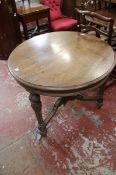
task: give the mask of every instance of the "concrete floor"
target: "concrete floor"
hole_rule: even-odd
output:
[[[96,109],[95,103],[91,102],[69,101],[65,107],[60,107],[57,113],[54,117],[50,123],[48,127],[48,133],[47,137],[40,139],[42,140],[35,139],[35,135],[37,123],[34,113],[30,107],[30,103],[28,99],[28,94],[23,88],[18,85],[10,74],[7,67],[7,62],[3,61],[0,61],[0,82],[1,86],[0,91],[0,157],[0,175],[116,175],[116,113],[116,84],[109,88],[105,92],[104,101],[104,105],[100,110]],[[43,115],[45,116],[48,112],[52,106],[55,99],[48,97],[42,97],[43,107]]]

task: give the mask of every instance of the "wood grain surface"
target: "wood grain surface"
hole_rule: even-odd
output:
[[[30,39],[24,42],[15,49],[11,54],[8,61],[9,70],[16,80],[24,85],[39,89],[54,90],[68,90],[82,88],[95,83],[101,80],[107,76],[112,70],[115,65],[114,53],[111,47],[103,41],[93,36],[89,35],[83,35],[77,32],[52,32],[54,33],[49,33],[37,36]]]

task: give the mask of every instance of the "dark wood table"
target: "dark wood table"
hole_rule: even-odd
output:
[[[28,33],[27,23],[34,21],[36,21],[36,23],[38,31],[38,33],[40,29],[39,26],[40,28],[39,24],[39,20],[42,18],[48,18],[48,30],[50,30],[50,10],[48,6],[45,6],[41,4],[35,4],[37,5],[30,4],[30,6],[28,5],[24,7],[25,6],[17,6],[17,12],[19,20],[22,24],[23,25],[24,35],[25,39],[28,39],[29,38]]]
[[[15,49],[11,54],[8,61],[8,66],[11,73],[17,82],[27,90],[30,94],[29,98],[31,102],[32,107],[35,112],[39,124],[39,128],[41,135],[46,135],[46,127],[49,122],[56,112],[59,106],[66,103],[69,100],[79,99],[80,100],[96,100],[98,107],[101,107],[103,100],[103,93],[104,85],[110,73],[115,65],[114,53],[112,49],[109,45],[97,38],[93,36],[87,35],[83,35],[77,32],[54,32],[51,33],[40,35],[32,38],[24,42]],[[51,96],[59,97],[56,102],[52,110],[45,120],[43,120],[42,113],[42,106],[40,98],[40,95]],[[94,97],[83,96],[81,93],[92,88],[97,88],[98,94]]]

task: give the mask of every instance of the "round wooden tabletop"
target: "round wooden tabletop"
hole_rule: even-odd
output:
[[[84,88],[97,82],[105,78],[112,70],[115,65],[114,53],[112,49],[109,45],[93,36],[88,35],[84,35],[77,32],[52,32],[54,33],[49,33],[37,36],[30,39],[24,42],[15,49],[11,54],[8,61],[9,70],[16,80],[22,84],[40,90],[48,91],[51,90],[52,92],[57,91],[76,90],[80,88]]]

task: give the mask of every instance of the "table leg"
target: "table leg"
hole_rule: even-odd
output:
[[[96,96],[86,96],[79,94],[72,96],[61,97],[57,99],[52,109],[45,119],[46,120],[43,120],[42,113],[42,104],[40,99],[40,95],[39,95],[35,93],[30,93],[29,99],[31,103],[31,105],[36,115],[36,117],[38,121],[39,126],[38,128],[39,132],[41,135],[42,136],[46,136],[47,134],[47,129],[46,127],[47,125],[56,113],[58,109],[61,105],[65,105],[69,100],[75,100],[90,101],[94,101],[92,100],[96,101],[97,108],[100,108],[103,104],[103,98],[104,90],[106,82],[106,81],[99,87],[98,91],[98,95]]]
[[[96,105],[98,109],[101,108],[102,104],[103,106],[103,97],[105,88],[106,82],[104,83],[99,87],[98,92],[98,96],[96,101]]]
[[[40,95],[36,94],[32,94],[32,92],[29,97],[29,99],[31,103],[31,105],[36,115],[36,117],[38,121],[39,127],[38,128],[40,132],[40,133],[42,136],[46,136],[47,131],[46,126],[43,119],[42,114],[42,104],[40,99]]]

